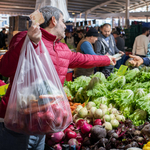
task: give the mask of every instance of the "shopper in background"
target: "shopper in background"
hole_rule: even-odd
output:
[[[60,42],[59,38],[60,39],[64,38],[65,32],[66,27],[64,23],[63,14],[60,10],[54,7],[50,6],[46,6],[40,9],[45,19],[45,22],[39,26],[38,24],[32,26],[26,31],[20,32],[13,37],[11,41],[9,46],[9,50],[2,58],[0,62],[0,74],[10,78],[10,83],[5,96],[2,99],[0,105],[0,118],[4,118],[11,89],[14,77],[18,62],[21,49],[24,42],[26,36],[28,35],[36,52],[38,45],[40,48],[41,42],[41,38],[46,47],[50,55],[62,84],[64,83],[68,68],[91,68],[95,66],[106,66],[111,64],[114,65],[116,64],[115,58],[109,56],[85,55],[80,53],[72,52],[69,49],[66,44]],[[14,132],[5,128],[4,122],[0,122],[0,150],[44,150],[45,139],[45,135],[34,135],[36,136],[30,135],[30,136]]]
[[[84,35],[82,31],[80,30],[77,31],[78,36],[74,39],[75,41],[75,46],[77,47],[78,44],[83,37],[84,39]]]
[[[4,27],[0,33],[0,48],[6,49],[6,42],[5,41],[7,37],[6,30]]]
[[[117,48],[121,51],[125,53],[125,51],[124,46],[125,48],[125,43],[124,39],[120,37],[120,35],[118,31],[115,31],[111,34],[114,36]],[[116,66],[115,64],[115,68],[119,69],[120,67],[124,62],[125,58],[125,54],[124,54],[120,60],[118,60]]]
[[[74,36],[73,38],[72,33],[69,32],[66,37],[66,42],[67,46],[69,44],[73,49],[75,47],[74,42]]]
[[[112,34],[111,33],[111,25],[107,23],[103,25],[101,29],[101,33],[94,45],[94,47],[96,54],[101,55],[111,55],[111,56],[117,53],[119,53],[123,55],[124,55],[124,52],[120,51],[116,46],[115,40]],[[105,75],[105,71],[109,72],[113,72],[114,66],[110,65],[111,66],[103,67],[99,68],[98,70],[103,72]]]
[[[145,57],[146,56],[149,42],[149,37],[148,39],[149,33],[149,28],[145,27],[142,29],[142,34],[136,37],[134,43],[132,51],[132,54],[135,55],[142,57]]]
[[[120,51],[125,52],[124,46],[125,48],[125,42],[123,38],[121,38],[118,32],[119,31],[115,31],[111,34],[114,36],[116,44],[117,47]]]
[[[97,55],[94,51],[93,45],[98,38],[99,35],[97,30],[94,28],[90,28],[86,34],[86,37],[81,40],[78,44],[77,46],[77,50],[75,51],[85,54]],[[76,77],[78,77],[82,75],[89,76],[93,74],[94,72],[94,68],[84,69],[86,68],[76,68],[74,71],[75,78]]]

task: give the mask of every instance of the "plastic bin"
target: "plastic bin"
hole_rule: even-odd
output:
[[[73,69],[68,69],[68,71],[66,77],[66,81],[72,81],[73,79]]]

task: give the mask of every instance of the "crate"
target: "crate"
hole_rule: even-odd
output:
[[[14,30],[17,31],[23,31],[28,30],[28,29],[31,25],[31,21],[29,17],[27,16],[16,16],[15,19],[15,26]]]
[[[12,33],[15,29],[15,16],[10,16],[9,19],[9,34],[11,31],[11,35]]]

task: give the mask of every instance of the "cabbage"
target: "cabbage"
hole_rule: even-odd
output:
[[[136,80],[139,82],[143,82],[141,83],[146,82],[150,80],[150,72],[145,72],[141,71],[143,72],[138,73],[136,77]]]
[[[103,96],[105,97],[100,97],[96,98],[98,97],[93,97],[92,100],[96,105],[98,109],[101,103],[102,104],[108,105],[109,103],[108,99],[106,98],[108,97]]]
[[[70,82],[69,81],[68,86],[71,91],[73,95],[75,95],[80,87],[84,88],[84,87],[88,85],[91,79],[90,77],[82,76],[79,77],[74,80],[74,82]]]
[[[141,98],[136,100],[136,103],[137,107],[145,111],[150,115],[150,93]]]
[[[105,95],[109,92],[108,91],[106,87],[102,82],[101,84],[101,80],[97,77],[93,77],[90,82],[88,86],[86,88],[86,90],[85,88],[88,97],[100,97]]]
[[[115,90],[113,91],[111,92],[113,93],[108,94],[108,99],[109,97],[110,102],[117,105],[117,107],[123,106],[127,106],[132,105],[134,101],[133,102],[134,94],[132,90]]]
[[[128,82],[132,82],[136,75],[136,74],[140,72],[138,68],[135,68],[135,69],[127,71],[125,75],[126,81]]]
[[[120,76],[118,77],[113,80],[106,83],[106,88],[107,86],[108,90],[113,90],[114,88],[118,88],[119,89],[123,87],[126,83],[126,80],[124,76]]]
[[[140,88],[139,88],[135,91],[134,98],[135,100],[140,98],[146,95],[147,94],[146,89]]]
[[[110,76],[108,76],[107,80],[109,81],[113,80],[118,77],[117,72],[115,73],[111,73]]]
[[[93,75],[91,75],[91,78],[97,77],[103,82],[107,82],[105,75],[101,72],[97,72]]]
[[[124,105],[119,108],[121,109],[119,109],[122,114],[127,118],[131,115],[129,114],[132,114],[134,110],[132,105]]]
[[[138,109],[137,108],[133,114],[129,116],[129,119],[131,119],[134,125],[137,126],[144,124],[146,120],[147,116],[147,115],[146,111]]]
[[[66,85],[65,87],[63,87],[64,90],[68,98],[69,96],[72,100],[73,96],[70,90]]]

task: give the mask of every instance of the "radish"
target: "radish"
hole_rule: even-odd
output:
[[[67,139],[76,138],[77,136],[76,132],[74,131],[70,131],[66,132],[66,137]]]
[[[73,125],[69,125],[68,128],[72,129],[70,130],[75,130],[75,129]]]
[[[89,133],[92,127],[92,125],[91,125],[86,122],[85,121],[81,127],[81,132],[84,134]]]
[[[83,139],[80,132],[77,132],[77,135],[76,140],[81,143],[83,142]]]
[[[86,108],[81,108],[78,113],[78,117],[81,118],[85,118],[88,114],[88,112]]]
[[[56,132],[58,133],[53,133],[51,137],[51,141],[56,142],[54,143],[59,143],[64,137],[64,133],[62,132]]]
[[[97,125],[102,125],[102,120],[101,119],[98,119],[94,120],[93,126],[94,124],[94,126]]]
[[[53,104],[52,106],[54,115],[57,117],[60,116],[63,111],[59,105]]]
[[[87,122],[83,119],[79,119],[76,123],[76,128],[79,129],[80,129],[84,122]]]
[[[56,127],[60,127],[58,126],[62,125],[62,118],[60,117],[58,117],[54,120]]]
[[[65,135],[68,131],[73,131],[69,128],[67,128],[63,131]]]

